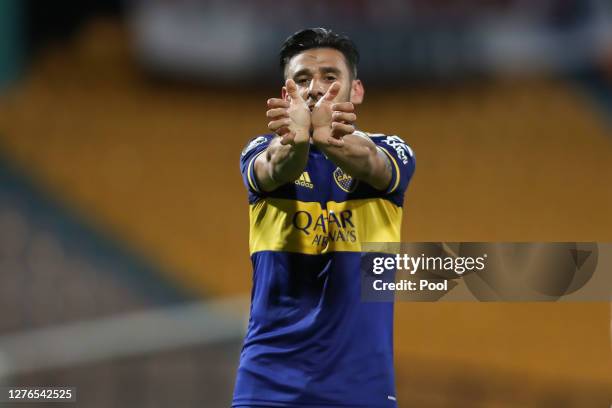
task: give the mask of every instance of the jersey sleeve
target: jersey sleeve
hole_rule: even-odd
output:
[[[376,145],[378,149],[382,151],[389,159],[391,163],[392,175],[391,181],[386,191],[386,194],[403,194],[407,187],[415,169],[415,157],[411,148],[398,136],[393,135],[391,136],[379,136],[370,138]]]
[[[262,196],[262,192],[260,188],[254,172],[254,164],[257,157],[265,151],[273,138],[273,135],[264,135],[252,138],[243,150],[240,157],[240,168],[242,175],[243,181],[249,193],[250,198]]]

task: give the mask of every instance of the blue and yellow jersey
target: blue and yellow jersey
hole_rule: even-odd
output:
[[[254,162],[275,136],[266,134],[253,139],[241,154],[241,169],[249,197],[250,227],[249,245],[253,269],[250,322],[241,354],[232,407],[298,407],[302,408],[361,407],[396,407],[393,361],[393,303],[361,302],[360,265],[362,242],[399,242],[404,194],[415,167],[414,155],[406,143],[397,136],[376,135],[358,132],[361,136],[370,138],[392,163],[392,180],[384,192],[352,178],[330,160],[315,146],[311,145],[307,165],[299,178],[268,193],[261,191],[254,173]]]

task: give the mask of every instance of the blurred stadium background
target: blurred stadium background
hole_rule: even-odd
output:
[[[400,1],[396,0],[292,1],[92,1],[60,0],[52,2],[2,0],[0,10],[0,385],[77,386],[78,407],[228,407],[248,310],[251,270],[248,257],[247,204],[238,169],[238,154],[248,139],[266,131],[265,99],[278,94],[281,84],[276,58],[279,45],[290,33],[306,26],[327,26],[352,36],[362,51],[361,76],[368,92],[359,116],[362,129],[401,135],[413,148],[420,162],[405,202],[404,241],[612,241],[612,4],[607,0]],[[610,350],[610,303],[544,303],[399,303],[396,308],[396,367],[400,407],[606,407],[612,403],[612,368]]]

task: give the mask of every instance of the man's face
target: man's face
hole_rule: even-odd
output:
[[[311,110],[319,99],[323,96],[334,82],[339,82],[342,87],[334,102],[352,102],[359,105],[363,98],[363,88],[359,80],[352,80],[348,65],[342,53],[336,49],[328,48],[314,48],[302,52],[291,58],[286,67],[285,74],[287,79],[293,79],[297,85],[298,91]],[[286,90],[283,88],[283,97],[286,97]]]

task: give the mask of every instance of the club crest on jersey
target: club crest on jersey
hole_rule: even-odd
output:
[[[413,153],[409,146],[398,136],[387,136],[383,142],[390,146],[395,150],[397,154],[399,159],[401,160],[403,164],[407,164],[409,160],[409,157],[413,157]]]
[[[358,182],[349,175],[344,172],[341,168],[337,167],[333,174],[334,179],[339,188],[346,192],[353,192],[356,187]]]
[[[251,141],[245,148],[242,152],[241,156],[245,156],[248,152],[252,150],[258,146],[266,142],[267,138],[264,136],[259,136]]]

